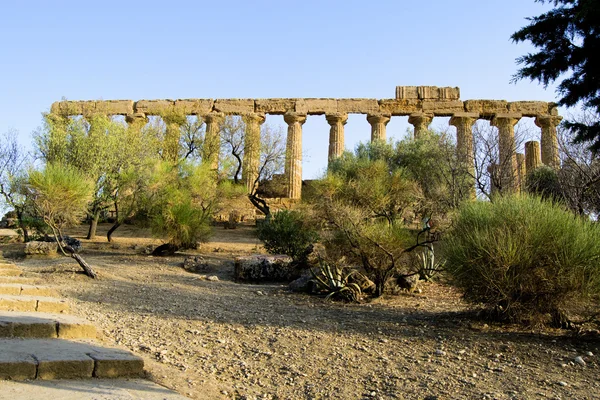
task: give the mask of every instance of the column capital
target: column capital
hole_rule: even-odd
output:
[[[430,113],[414,113],[409,115],[408,122],[413,125],[419,124],[423,124],[427,126],[430,124],[434,116],[434,114]]]
[[[451,120],[450,118],[449,124],[455,126],[465,124],[469,124],[471,125],[475,123],[480,116],[479,113],[478,113],[459,112],[452,115]]]
[[[371,125],[381,123],[382,123],[386,125],[388,124],[391,118],[391,114],[367,114],[366,120],[367,118],[367,120]]]
[[[225,116],[225,114],[217,112],[212,112],[202,116],[203,120],[207,123],[220,123],[224,120]]]
[[[126,115],[125,119],[128,124],[130,124],[142,121],[147,122],[147,117],[145,113],[137,112],[138,113],[128,114]]]
[[[562,121],[563,117],[556,115],[545,115],[539,116],[539,115],[535,117],[535,125],[541,128],[553,128],[559,125],[560,122]]]
[[[332,125],[336,124],[341,122],[341,123],[345,125],[347,123],[348,115],[347,113],[335,113],[331,114],[326,114],[326,119],[329,124]]]
[[[301,125],[305,123],[307,117],[306,114],[302,114],[293,112],[288,112],[284,114],[284,121],[289,125],[291,125],[297,123],[301,124]]]
[[[518,113],[500,113],[494,115],[491,120],[490,123],[491,126],[500,127],[498,126],[507,124],[513,126],[517,124],[522,117],[522,114]]]
[[[245,123],[256,122],[260,124],[264,123],[266,119],[265,114],[263,113],[248,113],[242,115],[242,118]]]

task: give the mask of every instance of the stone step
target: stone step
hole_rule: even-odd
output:
[[[61,313],[69,311],[69,305],[66,300],[50,297],[18,295],[19,296],[11,295],[0,295],[0,311],[23,311],[28,312],[32,311],[52,313]]]
[[[43,399],[78,400],[97,400],[102,399],[137,400],[183,400],[188,399],[171,390],[150,381],[139,379],[91,379],[87,380],[60,380],[38,381],[34,383],[9,381],[0,381],[0,399],[20,400]]]
[[[20,295],[35,296],[56,297],[60,297],[59,293],[55,289],[48,287],[23,284],[15,283],[0,283],[0,295]]]
[[[96,327],[84,319],[69,315],[34,312],[12,312],[0,311],[0,337],[5,338],[48,338],[79,339],[81,338],[92,339],[96,337]]]
[[[9,268],[8,265],[3,265],[1,266],[0,267],[0,276],[13,276],[13,277],[23,275],[22,270],[16,267],[12,268]]]
[[[33,278],[28,278],[21,276],[0,276],[0,283],[15,283],[28,284],[32,284],[36,282],[37,280]]]
[[[142,358],[128,351],[115,348],[105,347],[89,341],[74,341],[58,339],[0,339],[0,367],[0,379],[22,380],[29,379],[72,379],[96,377],[101,378],[140,377],[144,372],[144,363]]]

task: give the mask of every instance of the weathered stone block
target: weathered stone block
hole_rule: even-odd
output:
[[[348,99],[338,99],[337,104],[338,108],[338,112],[343,113],[360,113],[364,114],[375,113],[380,113],[378,101],[375,99],[353,98]]]
[[[267,113],[276,115],[280,115],[290,111],[295,111],[295,105],[297,99],[289,98],[282,98],[278,99],[255,99],[255,111],[258,113]]]
[[[32,379],[36,379],[36,360],[31,355],[20,352],[14,352],[9,349],[4,349],[0,354],[0,379],[21,380]]]
[[[0,298],[0,310],[9,311],[36,311],[37,301],[36,299],[27,297],[17,296],[2,295]]]
[[[57,299],[49,297],[37,297],[37,304],[36,311],[40,312],[53,313],[61,313],[69,311],[69,304],[64,300]]]
[[[54,114],[65,116],[74,115],[82,115],[82,102],[74,101],[59,101],[52,104],[50,112]]]
[[[5,295],[20,295],[21,293],[21,285],[19,284],[0,284],[0,294]]]
[[[54,289],[49,287],[30,285],[22,285],[20,295],[31,296],[59,297],[58,292]]]
[[[0,267],[0,276],[7,277],[18,277],[22,275],[22,271],[19,269],[12,268],[8,268]]]
[[[396,99],[419,99],[418,95],[417,86],[397,86],[396,89]]]
[[[209,113],[213,110],[214,100],[210,99],[180,99],[175,101],[175,109],[179,110],[188,115],[204,115]]]
[[[418,98],[423,100],[426,99],[438,99],[439,95],[439,91],[437,86],[418,86],[417,89]]]
[[[317,115],[328,114],[332,114],[337,113],[337,99],[298,99],[296,102],[295,111],[302,114]]]
[[[254,99],[216,99],[213,106],[214,111],[232,115],[241,115],[245,114],[254,113]]]
[[[379,101],[379,108],[381,113],[385,114],[389,114],[395,116],[403,116],[408,115],[415,112],[422,112],[423,103],[421,100],[415,99],[384,99]]]
[[[460,99],[460,89],[457,87],[440,87],[442,88],[438,88],[438,98],[441,100],[456,100]]]
[[[98,351],[89,353],[89,355],[95,362],[94,377],[99,378],[135,377],[143,375],[144,362],[142,358],[128,352],[115,349],[107,349],[107,351]]]
[[[132,114],[133,110],[134,102],[131,100],[110,100],[106,101],[97,101],[95,105],[95,112],[108,115],[123,115]]]
[[[483,116],[492,116],[493,114],[504,113],[508,113],[508,102],[504,100],[468,100],[464,102],[464,107],[466,112],[476,112]]]
[[[464,105],[462,101],[458,100],[423,100],[423,112],[432,113],[436,116],[450,116],[458,112],[464,112]]]
[[[138,100],[134,105],[134,111],[138,113],[143,113],[147,115],[159,115],[166,110],[170,109],[174,106],[175,102],[172,100]]]
[[[299,272],[296,267],[292,264],[292,258],[286,255],[254,255],[252,256],[244,256],[236,257],[234,263],[234,280],[239,281],[259,282],[268,281],[291,281],[299,276]]]
[[[548,102],[528,101],[519,101],[517,102],[508,102],[508,108],[509,112],[521,113],[525,116],[530,117],[534,117],[540,115],[544,115],[548,113]]]
[[[26,255],[37,255],[52,256],[57,254],[57,246],[56,242],[36,241],[30,241],[32,242],[27,242],[24,251]]]
[[[183,267],[186,271],[195,273],[200,272],[200,273],[204,272],[209,272],[212,270],[209,265],[206,261],[202,256],[187,256],[184,260]]]

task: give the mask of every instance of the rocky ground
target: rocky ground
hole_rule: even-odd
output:
[[[259,285],[239,284],[232,281],[233,256],[257,251],[260,247],[249,226],[235,230],[216,229],[216,238],[193,254],[203,254],[210,263],[209,280],[181,269],[184,254],[168,258],[157,258],[146,255],[146,246],[158,243],[143,232],[124,229],[118,234],[113,245],[100,236],[93,242],[84,241],[86,260],[95,267],[101,278],[95,281],[85,277],[73,261],[65,258],[16,260],[29,274],[55,286],[75,303],[73,311],[95,322],[104,334],[104,340],[124,346],[144,357],[152,379],[191,398],[200,399],[236,398],[255,399],[537,399],[600,399],[600,337],[596,334],[577,336],[571,332],[555,330],[536,330],[482,323],[454,289],[438,284],[423,284],[421,294],[404,294],[362,304],[345,304],[330,302],[318,297],[291,293],[282,285]],[[3,245],[4,255],[18,255],[19,245]]]

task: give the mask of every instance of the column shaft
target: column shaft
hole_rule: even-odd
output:
[[[344,137],[344,125],[347,123],[348,115],[339,113],[340,114],[330,114],[326,115],[326,121],[330,124],[329,147],[329,153],[328,158],[329,162],[339,157],[343,154],[345,148]]]
[[[260,146],[261,148],[260,137],[261,126],[265,120],[265,116],[261,114],[249,114],[242,117],[245,125],[244,159],[242,169],[242,180],[249,193],[252,193],[257,183],[260,165]]]
[[[433,114],[416,113],[409,116],[408,122],[414,126],[414,138],[417,139],[427,132],[431,123],[433,118]]]
[[[286,113],[283,120],[288,124],[287,141],[285,169],[285,173],[287,186],[287,197],[293,199],[298,199],[301,197],[302,177],[302,126],[306,119],[306,115],[295,113]]]
[[[179,159],[180,140],[181,132],[181,125],[185,124],[186,117],[185,115],[172,112],[165,113],[161,116],[166,125],[166,132],[163,144],[163,159],[170,162],[177,163]]]
[[[558,146],[557,127],[562,119],[560,116],[538,116],[535,120],[536,125],[540,127],[542,131],[541,138],[541,157],[542,163],[552,168],[557,169],[560,167],[560,162]]]
[[[220,140],[220,135],[221,125],[224,120],[224,115],[221,113],[209,113],[204,116],[204,121],[206,125],[204,142],[202,150],[202,162],[208,164],[212,170],[217,171],[219,164],[219,156],[221,143]]]
[[[456,113],[450,120],[450,125],[456,126],[457,132],[457,141],[456,152],[458,161],[466,174],[470,189],[469,190],[469,199],[476,199],[475,180],[475,168],[473,142],[473,135],[472,128],[479,115],[475,113]]]
[[[518,169],[516,155],[516,146],[514,134],[514,127],[521,117],[520,115],[506,114],[500,114],[493,117],[491,124],[499,129],[499,156],[500,178],[501,188],[504,193],[513,193],[518,191]]]
[[[536,141],[529,141],[525,143],[526,173],[529,173],[541,165],[540,148],[540,143]]]
[[[132,114],[128,114],[125,119],[129,128],[141,131],[142,128],[147,124],[148,120],[145,114],[143,113],[136,113]]]
[[[525,154],[521,153],[516,153],[518,183],[520,190],[524,191],[525,189],[526,172],[525,159]]]
[[[371,126],[371,142],[378,140],[386,141],[386,126],[389,122],[391,118],[391,115],[377,114],[367,114],[367,120]]]

